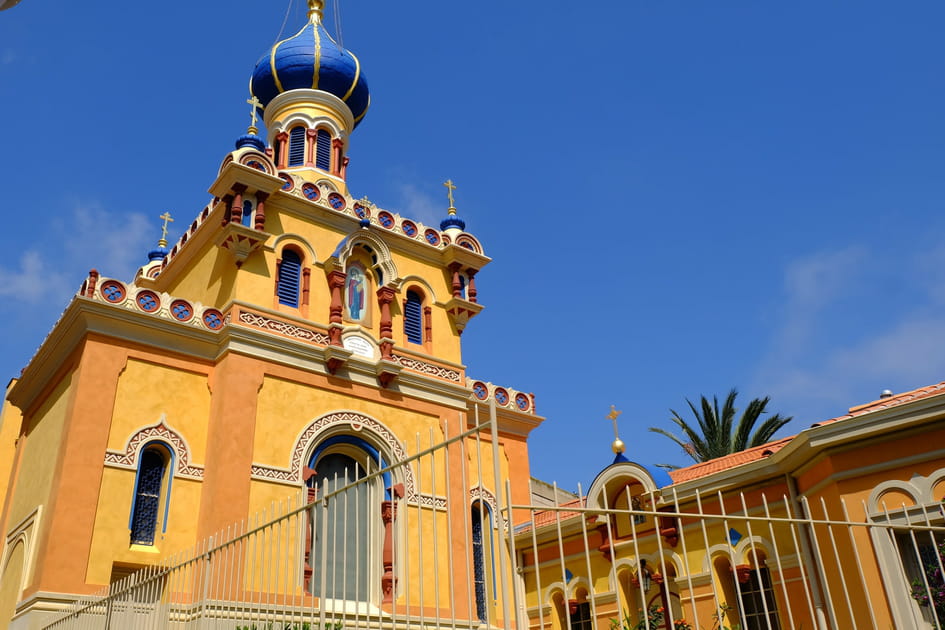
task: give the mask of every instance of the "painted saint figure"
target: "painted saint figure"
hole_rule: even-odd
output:
[[[357,266],[351,266],[348,270],[346,285],[346,292],[348,312],[348,319],[356,321],[360,321],[364,315],[364,300],[366,289],[366,279],[363,270]]]

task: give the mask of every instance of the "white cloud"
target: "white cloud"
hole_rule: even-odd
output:
[[[149,232],[157,233],[156,221],[153,226],[141,214],[110,212],[95,204],[75,205],[68,220],[53,220],[43,238],[31,243],[30,248],[22,253],[15,264],[0,264],[0,295],[15,298],[6,303],[7,308],[25,314],[35,310],[38,303],[51,303],[60,308],[64,297],[77,290],[89,269],[96,268],[104,275],[129,280],[133,278],[135,272],[146,260]]]
[[[877,260],[876,254],[861,247],[850,247],[842,250],[819,253],[796,260],[785,268],[784,320],[773,335],[770,349],[760,363],[752,389],[771,396],[773,405],[781,413],[792,414],[806,422],[814,422],[845,413],[849,407],[874,400],[884,388],[906,391],[945,379],[945,318],[939,316],[945,292],[945,273],[924,273],[938,267],[945,256],[945,248],[915,252],[909,256]],[[875,277],[879,268],[901,287],[910,289],[894,294],[902,303],[894,304],[885,318],[874,318],[872,306],[889,295]],[[838,308],[838,302],[858,296],[867,283],[878,284],[865,299],[858,299],[851,308]],[[857,336],[851,333],[853,323],[867,325],[867,331]]]
[[[430,226],[437,226],[440,220],[446,216],[446,204],[435,201],[433,197],[411,183],[403,183],[399,187],[401,202],[404,209],[402,215]]]

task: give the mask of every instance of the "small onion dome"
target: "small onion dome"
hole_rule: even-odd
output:
[[[466,225],[465,221],[455,214],[451,214],[440,222],[440,229],[444,231],[450,228],[457,228],[461,231],[465,231]]]
[[[259,59],[255,67],[250,84],[250,92],[260,100],[263,109],[279,94],[296,89],[312,89],[327,92],[341,99],[349,107],[356,127],[365,115],[369,105],[369,89],[358,60],[354,55],[337,44],[321,24],[319,11],[310,12],[310,22],[294,35],[277,43]]]
[[[148,252],[148,257],[149,261],[154,261],[161,260],[169,254],[169,250],[164,246],[159,245],[158,247]]]
[[[256,149],[261,152],[264,152],[266,147],[265,141],[257,135],[253,133],[248,133],[248,134],[240,136],[235,143],[236,149],[240,149],[248,147]]]

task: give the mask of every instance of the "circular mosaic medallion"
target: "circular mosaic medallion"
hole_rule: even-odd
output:
[[[193,307],[187,302],[183,300],[175,300],[171,305],[170,310],[175,319],[182,322],[190,321],[194,314]]]
[[[360,204],[355,204],[353,209],[356,216],[362,219],[370,217],[370,210],[364,206]]]
[[[476,397],[480,400],[485,400],[488,395],[488,390],[485,384],[481,382],[476,382],[473,386],[473,392]]]
[[[320,192],[318,188],[315,184],[309,183],[304,183],[301,188],[303,195],[308,199],[312,201],[317,201],[320,197]]]
[[[442,242],[445,244],[443,245],[447,245],[451,244],[451,239],[448,235],[444,234],[442,236]]]
[[[157,311],[160,305],[160,299],[158,295],[152,291],[148,290],[144,290],[139,292],[136,297],[136,303],[139,308],[144,311],[150,313]]]
[[[211,330],[218,330],[222,328],[224,323],[222,314],[219,310],[213,309],[207,309],[204,313],[202,319],[207,328]]]
[[[401,227],[402,232],[409,237],[415,237],[418,233],[418,228],[412,221],[406,220],[402,222]]]
[[[515,402],[517,407],[522,411],[527,411],[530,406],[530,402],[528,396],[522,393],[518,393],[515,397]]]
[[[331,193],[328,197],[328,202],[331,207],[337,210],[343,210],[346,205],[346,200],[341,194],[337,193]]]
[[[393,217],[390,213],[384,211],[378,214],[378,219],[379,223],[385,228],[390,229],[394,227],[395,221]]]
[[[509,400],[509,394],[505,389],[500,387],[495,389],[494,393],[494,397],[497,403],[504,406],[508,404]]]
[[[107,281],[101,285],[101,293],[105,300],[111,303],[118,303],[123,301],[126,295],[124,286],[120,283],[116,281]]]
[[[432,245],[435,246],[439,245],[441,241],[440,236],[436,230],[430,228],[425,231],[424,236],[427,242]]]
[[[291,191],[294,187],[294,182],[290,175],[284,173],[280,173],[279,176],[284,182],[280,190],[287,191]]]

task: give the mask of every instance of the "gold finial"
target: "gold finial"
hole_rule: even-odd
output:
[[[448,215],[456,215],[456,210],[454,202],[453,191],[457,188],[449,178],[443,185],[448,188],[448,196],[449,202]]]
[[[615,406],[611,405],[610,411],[606,417],[613,422],[614,436],[614,441],[612,444],[612,449],[615,454],[620,454],[625,452],[625,444],[619,437],[617,423],[618,416],[621,415],[622,411],[616,410]]]
[[[314,23],[319,23],[322,19],[324,4],[324,0],[307,0],[309,9],[308,14],[309,20]]]
[[[245,102],[252,105],[251,114],[251,125],[248,129],[249,133],[254,135],[258,133],[258,129],[256,125],[257,121],[257,108],[261,105],[261,101],[254,95]]]
[[[166,248],[168,244],[166,239],[168,231],[168,223],[174,221],[170,214],[166,210],[166,212],[158,218],[163,220],[162,232],[162,236],[158,243],[159,247]]]

